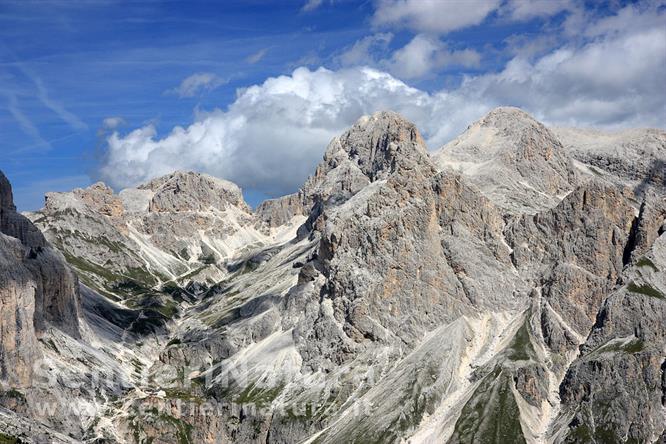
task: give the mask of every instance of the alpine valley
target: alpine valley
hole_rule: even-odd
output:
[[[0,443],[666,443],[666,132],[652,128],[613,132],[545,126],[517,108],[497,108],[467,128],[463,135],[430,153],[415,125],[389,111],[364,117],[330,143],[320,164],[298,192],[249,208],[236,184],[203,174],[179,171],[118,193],[102,183],[64,193],[48,193],[41,211],[18,214],[8,179],[0,172]]]

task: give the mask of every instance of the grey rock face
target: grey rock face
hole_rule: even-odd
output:
[[[79,291],[77,278],[69,269],[60,253],[50,247],[38,229],[25,217],[16,213],[10,183],[0,171],[0,298],[1,304],[0,316],[2,320],[0,327],[0,380],[12,386],[25,387],[30,386],[32,375],[32,365],[41,354],[37,345],[37,338],[49,326],[54,326],[76,338],[80,338],[79,325]]]
[[[574,159],[588,166],[589,173],[596,176],[606,176],[619,182],[634,187],[638,195],[642,194],[644,190],[654,187],[660,188],[662,194],[666,185],[666,136],[666,132],[659,129],[634,129],[612,132],[606,132],[597,130],[566,128],[552,128],[553,132],[571,154]]]
[[[304,216],[309,209],[304,208],[305,200],[300,192],[274,199],[270,199],[263,202],[256,208],[255,212],[259,221],[260,226],[264,226],[269,229],[279,227],[288,223],[296,216]]]
[[[664,327],[666,320],[666,237],[662,234],[640,260],[625,271],[624,283],[607,298],[598,314],[594,328],[581,349],[581,355],[570,367],[560,389],[568,421],[564,442],[578,442],[582,440],[601,442],[658,442],[664,431],[664,379],[666,340]]]
[[[24,248],[22,261],[25,267],[30,271],[35,286],[34,301],[35,306],[34,317],[34,326],[41,332],[49,323],[76,337],[79,337],[79,298],[78,279],[67,265],[61,253],[51,248],[40,231],[25,217],[15,212],[15,208],[13,204],[11,187],[4,174],[0,173],[0,186],[3,196],[2,202],[5,206],[0,209],[0,226],[3,234],[18,239]]]
[[[23,247],[17,239],[4,235],[0,235],[0,301],[2,309],[0,313],[0,381],[13,387],[25,387],[30,385],[32,378],[32,363],[41,356],[37,344],[37,339],[33,323],[35,315],[35,295],[34,280],[29,270],[21,264],[24,254]]]
[[[433,157],[439,168],[450,168],[461,172],[491,200],[501,208],[511,213],[534,212],[555,206],[562,196],[571,191],[576,182],[576,174],[568,153],[553,133],[547,128],[519,109],[506,107],[495,109],[473,124],[460,136],[437,151]]]

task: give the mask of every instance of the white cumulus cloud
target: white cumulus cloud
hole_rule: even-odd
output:
[[[594,39],[583,45],[564,46],[536,58],[518,54],[500,71],[465,78],[458,88],[429,92],[412,87],[388,73],[376,68],[350,67],[337,70],[298,68],[290,75],[270,78],[262,83],[238,91],[236,100],[226,109],[197,115],[195,122],[186,127],[176,127],[168,134],[159,136],[151,124],[125,134],[115,132],[108,138],[106,156],[100,170],[100,177],[117,188],[133,185],[177,169],[188,169],[205,172],[234,181],[244,188],[254,188],[273,196],[295,191],[313,170],[330,139],[345,130],[362,115],[385,109],[397,111],[418,125],[431,149],[437,148],[463,131],[467,125],[495,106],[504,105],[518,106],[549,124],[608,127],[637,126],[663,127],[666,120],[666,93],[662,84],[666,74],[666,14],[647,20],[640,11],[618,12],[626,19],[612,27],[599,22]]]

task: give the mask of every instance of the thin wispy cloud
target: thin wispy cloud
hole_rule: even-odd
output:
[[[178,87],[166,91],[167,94],[173,94],[183,98],[190,98],[215,89],[226,83],[228,81],[213,73],[207,72],[199,72],[191,75],[184,79],[183,80]]]
[[[16,66],[24,75],[32,81],[36,89],[36,97],[40,100],[43,105],[55,113],[58,117],[69,125],[74,129],[81,130],[87,128],[87,125],[77,116],[73,113],[69,111],[59,102],[51,98],[47,89],[42,79],[35,74],[22,63],[17,63]]]
[[[102,124],[103,128],[109,130],[117,129],[117,128],[125,123],[125,120],[121,117],[116,116],[112,116],[104,119],[103,118]]]
[[[86,129],[87,125],[77,116],[68,110],[60,103],[50,98],[49,94],[42,80],[35,77],[33,80],[37,88],[37,96],[45,106],[52,110],[55,113],[64,121],[70,125],[73,129]]]
[[[9,112],[20,126],[24,133],[30,136],[36,143],[26,147],[19,148],[16,152],[21,152],[26,150],[39,148],[40,149],[50,149],[51,145],[43,138],[38,128],[20,108],[16,95],[10,94],[8,98],[7,108]]]
[[[260,61],[264,58],[268,51],[268,48],[264,48],[250,55],[245,59],[247,63],[254,64],[258,63]]]
[[[303,5],[302,10],[302,11],[309,12],[313,11],[321,6],[323,2],[323,0],[307,0],[307,2]]]

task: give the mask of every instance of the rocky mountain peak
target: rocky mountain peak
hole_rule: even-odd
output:
[[[483,193],[504,210],[511,213],[533,212],[554,206],[572,187],[576,182],[576,175],[572,161],[568,153],[553,133],[542,124],[520,109],[509,107],[501,107],[493,110],[467,128],[465,132],[457,138],[444,146],[434,154],[434,159],[440,168],[453,169],[461,172],[480,188]]]
[[[30,247],[42,247],[46,245],[46,241],[42,233],[23,216],[16,212],[16,207],[13,200],[13,194],[11,184],[5,175],[0,170],[0,232],[20,240],[23,245]]]
[[[342,203],[372,182],[386,179],[395,174],[407,174],[414,171],[420,171],[427,175],[435,174],[435,170],[423,140],[415,125],[394,112],[382,111],[369,116],[363,116],[346,132],[332,140],[327,148],[323,160],[318,166],[314,175],[309,178],[300,192],[305,208],[310,208],[314,202]]]
[[[395,112],[384,111],[368,116],[363,116],[346,132],[330,145],[324,160],[339,156],[341,151],[360,168],[363,173],[372,181],[383,178],[396,170],[399,166],[416,161],[423,162],[427,157],[427,148],[416,126]]]
[[[492,109],[476,123],[482,126],[492,127],[496,128],[509,127],[518,125],[527,126],[543,126],[543,125],[526,112],[519,108],[508,106],[503,106]]]
[[[4,209],[8,209],[12,211],[16,209],[13,202],[13,197],[11,185],[9,181],[5,175],[0,171],[0,210]]]
[[[119,217],[123,214],[124,210],[122,201],[116,196],[111,188],[102,182],[98,182],[85,189],[77,189],[73,191],[73,193],[92,208],[107,216],[115,217]]]
[[[206,211],[212,208],[222,210],[230,204],[248,211],[248,207],[243,198],[241,189],[234,183],[205,174],[187,171],[177,171],[171,174],[154,179],[146,184],[139,187],[139,189],[154,191],[149,207],[149,211],[156,212]]]

